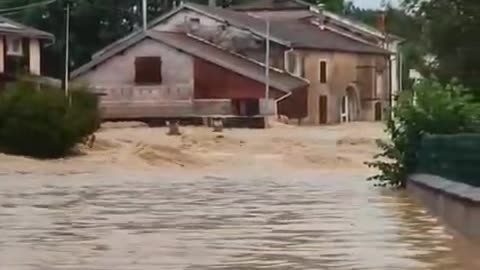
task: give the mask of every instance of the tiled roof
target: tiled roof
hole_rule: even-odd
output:
[[[182,33],[163,32],[155,31],[150,31],[147,33],[140,33],[125,41],[119,46],[98,57],[94,58],[92,61],[81,67],[72,73],[73,78],[77,77],[124,50],[144,39],[149,38],[180,50],[188,54],[202,59],[232,71],[241,75],[265,84],[265,67],[259,63],[216,47],[203,41],[188,36]],[[270,74],[270,81],[271,87],[285,92],[289,92],[299,88],[308,86],[308,83],[302,79],[281,71],[271,69]]]
[[[305,21],[294,19],[289,20],[272,20],[270,23],[270,37],[277,42],[293,48],[303,48],[323,50],[361,53],[384,54],[388,54],[389,52],[377,46],[348,37],[340,33],[332,31],[327,28],[323,29]],[[186,5],[195,9],[215,17],[224,19],[229,23],[238,27],[245,28],[259,35],[266,36],[266,21],[262,19],[248,15],[246,13],[194,4],[190,3]]]
[[[22,24],[2,16],[0,16],[0,33],[6,33],[18,35],[24,37],[28,37],[37,38],[41,39],[54,40],[54,36],[52,34],[30,27]]]
[[[255,62],[242,56],[229,52],[217,47],[181,33],[150,31],[148,36],[158,41],[179,49],[189,54],[207,61],[262,83],[265,83],[265,65]],[[270,69],[270,83],[273,88],[287,92],[309,85],[306,81],[298,77],[293,76],[285,72],[274,69]]]
[[[231,7],[236,10],[280,10],[285,9],[289,10],[296,9],[309,9],[309,4],[302,1],[296,0],[255,0],[242,4]]]

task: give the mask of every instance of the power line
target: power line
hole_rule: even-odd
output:
[[[4,13],[16,12],[31,8],[47,5],[48,5],[57,1],[58,0],[48,0],[40,2],[25,5],[23,6],[14,7],[10,8],[6,8],[0,9],[0,13]]]

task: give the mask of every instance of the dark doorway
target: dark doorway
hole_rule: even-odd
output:
[[[233,99],[232,102],[235,114],[241,116],[253,116],[258,115],[260,114],[259,101],[258,99]]]
[[[324,95],[323,95],[319,97],[319,118],[320,124],[325,124],[327,123],[328,115],[328,97]]]
[[[381,121],[382,119],[382,106],[380,102],[376,102],[378,103],[375,103],[375,121]]]

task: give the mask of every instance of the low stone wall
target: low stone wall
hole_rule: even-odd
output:
[[[480,189],[469,185],[453,181],[437,176],[426,174],[416,174],[409,177],[407,185],[407,189],[410,195],[424,204],[431,212],[442,220],[453,229],[473,240],[480,242]]]

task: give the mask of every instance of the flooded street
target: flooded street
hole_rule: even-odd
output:
[[[266,177],[256,175],[222,176],[105,173],[62,176],[0,175],[0,269],[16,270],[45,269],[125,269],[139,270],[160,269],[399,269],[480,269],[478,249],[453,236],[421,207],[413,202],[402,193],[379,189],[364,181],[365,177],[310,172]]]

